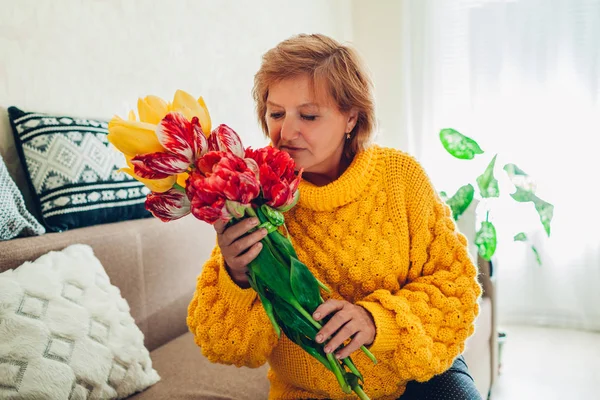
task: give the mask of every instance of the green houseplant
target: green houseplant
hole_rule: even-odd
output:
[[[538,197],[535,193],[535,185],[531,177],[514,164],[505,164],[503,169],[517,190],[509,195],[518,203],[532,203],[538,215],[548,237],[551,232],[551,223],[553,216],[554,206]],[[484,153],[477,142],[453,129],[441,129],[439,136],[442,144],[449,154],[461,160],[471,160]],[[489,208],[483,221],[475,236],[475,240],[480,256],[489,261],[496,251],[497,243],[496,227],[489,219]],[[439,193],[451,209],[456,222],[470,205],[475,197],[475,186],[471,183],[462,186],[449,198],[445,192]],[[500,194],[498,182],[494,174],[496,165],[497,153],[489,162],[484,172],[474,180],[479,190],[479,195],[483,201],[492,198],[498,198]],[[524,232],[520,232],[514,235],[514,240],[528,243],[535,255],[538,265],[542,264],[541,258],[535,246],[531,243]]]

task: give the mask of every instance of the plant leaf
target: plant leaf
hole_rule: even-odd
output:
[[[308,353],[324,365],[327,369],[331,371],[331,367],[322,348],[322,346],[312,341],[308,338],[297,331],[289,327],[282,323],[282,329],[284,333],[290,340],[298,345],[304,349]]]
[[[495,179],[494,174],[494,169],[497,156],[496,154],[487,167],[484,173],[476,179],[482,197],[485,198],[499,197],[499,188],[497,179]]]
[[[267,294],[264,285],[262,285],[261,281],[255,281],[254,284],[251,281],[251,285],[256,292],[257,292],[259,296],[264,309],[279,339],[281,336],[281,330],[279,325],[276,320],[272,303],[267,296]]]
[[[534,193],[530,191],[522,189],[523,188],[517,187],[516,188],[516,192],[511,194],[510,194],[513,199],[518,202],[526,202],[533,201],[536,197]]]
[[[548,237],[550,236],[551,230],[551,226],[550,226],[553,216],[554,206],[551,204],[537,197],[536,196],[533,200],[535,208],[538,213],[540,217],[541,222],[544,227]]]
[[[541,258],[538,251],[535,246],[532,245],[531,248],[535,255],[539,266],[542,266],[542,263]]]
[[[307,266],[294,257],[291,258],[290,279],[291,287],[295,297],[298,301],[309,313],[313,313],[320,304],[320,299],[319,283]]]
[[[448,196],[446,192],[445,191],[441,191],[440,193],[439,191],[439,195],[441,199],[445,202],[447,202],[448,198]]]
[[[526,234],[523,232],[521,232],[514,236],[514,241],[520,241],[524,242],[528,240]]]
[[[290,284],[290,275],[289,268],[281,263],[274,255],[268,242],[263,241],[263,247],[256,258],[249,264],[255,275],[256,281],[261,280],[265,286],[272,292],[283,299],[291,303],[295,300]]]
[[[451,209],[453,214],[454,220],[458,220],[459,217],[464,213],[471,203],[474,197],[474,188],[471,184],[467,184],[458,189],[456,193],[449,199],[446,202]]]
[[[489,261],[495,252],[496,248],[497,242],[496,230],[494,226],[491,222],[483,221],[480,230],[476,234],[475,243],[478,247],[479,254],[486,260]]]
[[[515,164],[509,163],[504,166],[503,168],[507,174],[510,180],[517,188],[521,188],[522,190],[530,192],[534,194],[536,190],[536,184],[534,180],[526,173]]]
[[[475,155],[484,153],[476,141],[460,133],[453,129],[444,129],[440,131],[440,139],[445,149],[453,156],[459,159],[463,159],[468,160],[473,159]]]
[[[274,311],[276,316],[281,323],[282,329],[285,325],[284,333],[286,329],[291,329],[298,332],[314,341],[317,333],[317,328],[310,323],[302,314],[287,302],[276,298],[273,299]]]

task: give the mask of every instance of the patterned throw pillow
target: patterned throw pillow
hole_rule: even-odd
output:
[[[119,289],[112,285],[102,265],[89,245],[75,244],[61,251],[49,252],[33,262],[27,262],[15,269],[0,273],[0,399],[123,399],[154,384],[161,379],[152,366],[150,355],[144,344],[144,336],[130,314],[128,303],[120,294]]]
[[[124,165],[122,155],[109,146],[107,139],[107,122],[89,119],[31,113],[25,112],[15,107],[10,107],[8,111],[17,147],[31,188],[35,196],[35,204],[44,224],[49,231],[59,231],[93,225],[148,217],[152,215],[144,208],[145,195],[149,192],[147,188],[126,174],[118,172],[118,168]]]
[[[27,210],[21,193],[10,176],[2,158],[0,155],[0,240],[8,240],[20,236],[42,235],[46,230],[39,223]]]

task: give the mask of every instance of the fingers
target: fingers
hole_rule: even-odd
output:
[[[336,313],[333,316],[321,329],[316,336],[316,340],[318,343],[322,343],[346,324],[352,317],[348,310],[344,310],[344,307],[351,304],[345,301],[333,300],[328,300],[317,308],[313,314],[316,318],[317,321],[334,312]]]
[[[313,318],[317,321],[319,321],[324,318],[328,315],[335,311],[338,311],[342,309],[345,303],[349,303],[345,301],[336,300],[334,299],[330,299],[325,302],[318,307],[313,314]]]
[[[226,229],[218,236],[219,244],[221,248],[228,246],[239,238],[245,234],[251,229],[255,227],[258,223],[257,218],[249,218],[241,221],[230,227]]]
[[[354,336],[351,342],[345,347],[336,354],[336,358],[343,359],[351,355],[353,352],[358,350],[361,346],[365,345],[368,341],[368,334],[362,331],[358,331]]]
[[[234,268],[241,268],[246,266],[256,258],[259,254],[262,248],[262,243],[258,242],[253,245],[249,250],[240,256],[236,257],[232,263],[234,264]]]
[[[313,316],[316,320],[320,320],[333,313],[335,313],[321,329],[318,333],[315,339],[318,343],[324,343],[329,339],[324,348],[325,353],[330,353],[334,352],[348,340],[353,338],[347,346],[335,354],[337,358],[345,358],[365,344],[370,343],[375,333],[375,327],[367,313],[362,307],[354,305],[346,301],[333,300],[329,300],[317,308],[313,314]]]
[[[226,228],[227,222],[226,222],[222,220],[217,220],[213,225],[214,228],[218,235],[222,235]]]
[[[343,345],[345,341],[353,337],[358,331],[360,327],[354,320],[347,323],[337,331],[337,333],[327,344],[324,349],[325,353],[332,353],[342,345]]]

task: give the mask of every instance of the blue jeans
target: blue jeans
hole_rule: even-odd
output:
[[[414,381],[409,382],[405,392],[398,400],[481,400],[481,397],[468,370],[466,363],[461,355],[456,359],[451,367],[445,372],[432,378],[428,381],[422,383]]]

